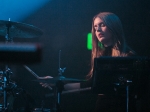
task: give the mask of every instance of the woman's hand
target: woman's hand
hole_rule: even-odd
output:
[[[53,85],[46,83],[39,82],[41,83],[39,84],[43,86],[41,87],[47,88],[51,90],[52,90],[52,87],[51,86]]]

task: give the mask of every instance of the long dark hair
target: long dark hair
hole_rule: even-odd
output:
[[[103,56],[103,53],[105,49],[103,46],[103,44],[99,42],[95,34],[94,22],[95,18],[100,18],[108,28],[112,34],[113,41],[114,45],[113,43],[112,53],[111,56],[126,56],[126,50],[127,46],[125,40],[122,24],[118,16],[113,13],[109,12],[102,12],[100,13],[95,16],[94,17],[92,23],[92,44],[91,61],[91,69],[88,75],[87,74],[87,78],[91,78],[92,76],[93,69],[94,63],[94,58],[98,57]]]

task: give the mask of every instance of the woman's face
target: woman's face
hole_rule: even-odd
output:
[[[98,17],[96,17],[94,21],[95,34],[98,40],[103,44],[104,44],[105,47],[110,46],[113,44],[112,34],[111,33],[107,26],[104,24],[103,20],[102,20]]]

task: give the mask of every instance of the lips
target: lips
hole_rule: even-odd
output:
[[[103,34],[98,34],[99,37],[103,37],[105,35]]]

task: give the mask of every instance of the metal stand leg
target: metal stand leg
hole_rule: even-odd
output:
[[[127,85],[126,88],[126,112],[129,112],[129,85]]]
[[[126,84],[127,82],[126,89],[126,112],[129,112],[129,86],[131,82],[132,84],[132,81],[128,80],[127,80]]]
[[[55,94],[54,98],[55,96],[55,102],[53,110],[55,112],[61,112],[60,104],[61,100],[61,93],[64,87],[64,85],[62,81],[58,81],[56,84],[55,92],[54,96]]]
[[[11,90],[11,86],[9,85],[11,85],[10,80],[10,74],[12,74],[12,73],[8,67],[6,65],[5,71],[3,73],[3,82],[2,80],[3,86],[2,88],[3,92],[3,105],[2,109],[3,111],[1,112],[7,112],[9,109],[9,107],[7,99],[7,92]]]
[[[4,107],[4,112],[7,111],[7,89],[6,91],[7,87],[7,79],[5,75],[3,81],[4,79],[4,88],[3,86],[4,90],[4,94],[3,92],[4,98],[4,106],[3,109]]]

